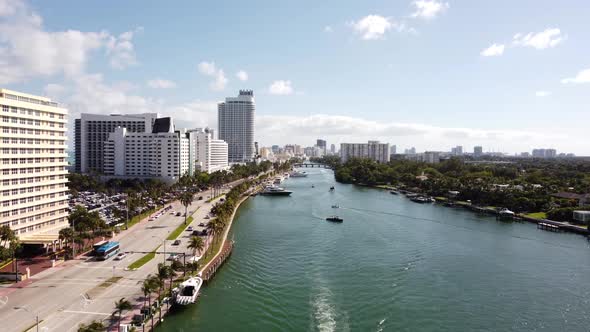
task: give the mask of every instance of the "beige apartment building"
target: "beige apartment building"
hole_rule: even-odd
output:
[[[59,228],[67,227],[68,203],[66,137],[67,110],[47,98],[8,90],[0,88],[0,225],[9,225],[23,243],[54,245],[58,237]]]

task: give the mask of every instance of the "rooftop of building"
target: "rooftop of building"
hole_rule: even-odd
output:
[[[41,105],[58,107],[58,103],[54,102],[49,98],[46,97],[33,95],[2,88],[0,88],[0,98],[3,98],[15,100]]]

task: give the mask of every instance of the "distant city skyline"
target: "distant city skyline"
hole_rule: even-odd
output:
[[[172,7],[163,2],[146,5],[136,0],[107,8],[100,2],[38,2],[23,0],[0,0],[0,87],[51,97],[70,110],[72,120],[81,114],[156,113],[174,117],[178,126],[190,128],[217,127],[217,103],[241,89],[253,89],[257,94],[256,139],[261,146],[292,143],[311,146],[319,136],[331,144],[380,140],[403,148],[415,146],[417,150],[445,150],[450,146],[462,145],[467,152],[477,145],[512,154],[543,147],[590,156],[588,121],[590,70],[590,45],[585,41],[590,27],[588,5],[565,6],[559,2],[524,0],[517,5],[507,0],[476,4],[465,0],[388,1],[384,0],[343,4],[339,1],[288,3],[276,6],[248,3],[257,18],[245,23],[241,4],[186,3]],[[174,17],[173,23],[159,18]],[[193,13],[203,13],[195,21]],[[71,135],[73,122],[67,126]]]

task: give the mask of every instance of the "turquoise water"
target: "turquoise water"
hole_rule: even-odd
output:
[[[283,185],[294,192],[291,197],[275,197],[259,196],[246,201],[239,210],[233,230],[236,245],[233,255],[210,284],[204,288],[197,304],[167,318],[159,331],[589,331],[590,248],[585,238],[578,235],[540,231],[533,224],[497,222],[493,217],[479,216],[465,210],[413,203],[402,196],[394,196],[385,191],[334,183],[332,171],[312,169],[308,177],[288,179]],[[335,213],[344,218],[344,224],[325,222],[325,217]],[[327,191],[333,184],[337,188],[333,194]],[[340,209],[331,209],[332,204],[340,204]]]

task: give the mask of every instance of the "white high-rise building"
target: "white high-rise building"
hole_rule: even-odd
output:
[[[187,131],[187,135],[189,142],[189,174],[193,174],[197,171],[211,173],[217,171],[225,170],[229,169],[228,160],[228,144],[222,140],[214,139],[214,134],[213,130],[208,128],[202,129],[199,128]]]
[[[0,164],[1,172],[0,225],[8,225],[17,235],[21,243],[40,244],[50,245],[57,242],[59,229],[68,227],[67,214],[68,203],[66,137],[67,110],[60,107],[50,99],[4,89],[0,89],[1,126],[0,139],[2,143],[0,151]]]
[[[75,171],[82,173],[96,172],[100,174],[104,172],[103,150],[105,141],[109,138],[109,134],[114,132],[117,127],[121,127],[126,128],[128,133],[134,132],[139,133],[151,133],[153,124],[158,117],[158,113],[130,114],[125,115],[117,114],[107,115],[82,113],[79,119],[75,119]]]
[[[228,143],[228,150],[229,162],[247,162],[252,161],[255,155],[254,142],[254,124],[255,104],[253,90],[240,90],[238,97],[227,97],[225,101],[218,104],[218,116],[219,138]]]
[[[381,143],[378,141],[370,141],[367,143],[341,143],[340,154],[342,163],[348,162],[347,161],[352,158],[364,158],[373,160],[380,163],[386,163],[390,161],[390,156],[389,143]]]
[[[104,143],[104,153],[103,157],[104,163],[104,175],[122,178],[156,178],[168,183],[173,183],[189,171],[189,139],[176,130],[171,118],[157,118],[154,123],[151,133],[129,132],[125,127],[117,127]]]

